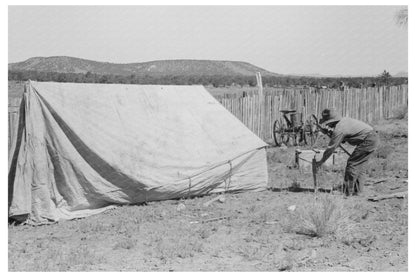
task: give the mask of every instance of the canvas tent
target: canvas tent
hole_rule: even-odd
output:
[[[147,201],[170,199],[221,192],[236,192],[265,190],[268,180],[265,148],[266,144],[230,113],[201,86],[177,86],[61,83],[28,81],[21,104],[16,134],[9,150],[9,217],[24,217],[35,223],[82,217],[98,213],[114,205],[141,203]]]

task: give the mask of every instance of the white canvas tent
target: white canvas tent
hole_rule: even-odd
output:
[[[29,81],[26,87],[20,110],[20,116],[16,138],[9,151],[9,217],[25,216],[35,223],[82,217],[98,213],[114,205],[140,203],[148,201],[171,199],[226,191],[235,192],[265,190],[268,181],[265,143],[254,134],[218,102],[201,86],[177,86],[61,83]]]

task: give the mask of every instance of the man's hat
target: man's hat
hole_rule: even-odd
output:
[[[333,110],[328,109],[324,109],[322,112],[322,117],[319,122],[320,124],[327,125],[331,123],[337,122],[341,120],[341,116],[337,115]]]

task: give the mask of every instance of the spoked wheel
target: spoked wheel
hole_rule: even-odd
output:
[[[319,130],[314,119],[312,118],[308,118],[310,119],[307,119],[304,125],[303,135],[304,137],[305,144],[309,146],[313,146],[315,143],[319,133]]]
[[[284,142],[285,144],[285,140],[287,140],[287,136],[285,134],[285,127],[282,120],[280,119],[278,119],[274,122],[273,127],[273,135],[276,146],[280,147]]]

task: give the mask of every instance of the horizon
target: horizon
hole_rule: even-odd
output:
[[[306,76],[310,75],[358,77],[363,76],[377,76],[385,69],[393,76],[399,73],[408,73],[408,30],[394,23],[394,14],[404,6],[206,6],[132,6],[92,7],[84,6],[9,6],[9,63],[21,62],[30,58],[64,56],[95,61],[121,64],[171,60],[204,60],[245,62],[277,74]]]

